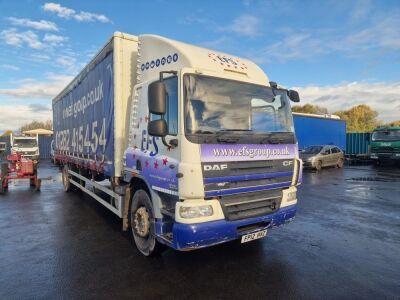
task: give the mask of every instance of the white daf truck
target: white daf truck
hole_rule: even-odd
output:
[[[191,250],[239,239],[244,242],[264,237],[268,229],[291,221],[296,213],[296,187],[301,181],[301,168],[289,101],[299,101],[298,92],[281,88],[271,81],[258,66],[249,60],[183,43],[155,35],[134,36],[117,32],[82,71],[53,101],[53,125],[55,132],[55,160],[62,165],[64,191],[78,188],[95,199],[122,219],[122,230],[131,229],[137,249],[146,256],[152,255],[166,245],[178,250]]]

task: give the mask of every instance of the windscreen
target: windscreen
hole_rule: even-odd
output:
[[[290,106],[286,91],[280,90],[272,90],[271,88],[262,86],[218,78],[195,75],[184,75],[184,82],[185,112],[185,132],[188,134],[208,134],[221,132],[225,131],[250,132],[255,134],[260,133],[288,132],[293,133],[293,124]]]
[[[13,144],[14,146],[19,147],[37,147],[37,143],[36,139],[14,139]]]
[[[373,132],[372,139],[372,141],[400,141],[400,130],[389,130],[387,131],[377,131]]]
[[[316,154],[320,153],[321,149],[322,151],[322,146],[310,146],[306,148],[303,151],[304,154]]]

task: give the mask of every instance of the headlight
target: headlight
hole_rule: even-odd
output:
[[[295,191],[293,192],[289,192],[287,195],[287,200],[288,202],[296,200],[297,198],[296,192]]]
[[[181,217],[187,219],[200,217],[204,217],[213,215],[213,209],[211,205],[204,205],[202,206],[195,206],[191,207],[181,206],[179,210],[179,213]]]
[[[307,161],[310,162],[314,159],[311,157],[312,158],[308,158]]]

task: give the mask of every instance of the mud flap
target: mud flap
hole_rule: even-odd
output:
[[[124,200],[122,218],[122,229],[123,231],[127,231],[129,228],[129,212],[131,196],[132,191],[131,187],[127,187],[126,190]]]

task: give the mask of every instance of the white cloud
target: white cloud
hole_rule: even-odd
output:
[[[49,2],[51,3],[45,3],[43,6],[43,10],[46,11],[56,13],[59,17],[68,19],[72,17],[75,13],[75,10],[65,7],[63,7],[59,4]]]
[[[78,13],[73,9],[61,6],[60,4],[51,2],[49,3],[45,3],[42,8],[45,11],[54,13],[59,17],[66,19],[74,19],[79,22],[91,22],[98,21],[104,23],[111,23],[111,20],[107,17],[105,15],[97,14],[89,12],[81,11]]]
[[[56,59],[56,63],[67,70],[72,73],[77,73],[79,67],[77,63],[77,59],[75,57],[67,55],[62,55],[64,56],[61,56]]]
[[[6,29],[0,32],[0,39],[2,39],[6,44],[14,46],[20,47],[26,44],[26,45],[31,48],[38,49],[44,48],[42,43],[39,39],[38,35],[32,31],[28,30],[29,31],[19,32],[17,29],[13,28],[9,28],[11,29]]]
[[[52,34],[45,34],[44,39],[43,37],[43,42],[45,42],[51,45],[52,46],[61,46],[63,43],[64,42],[68,40],[68,38],[63,36]]]
[[[32,99],[36,98],[43,99],[50,99],[57,95],[73,78],[72,76],[60,75],[49,73],[47,76],[47,80],[43,81],[38,81],[30,79],[21,81],[18,87],[9,89],[0,89],[0,94],[11,96],[22,99]]]
[[[30,30],[26,31],[19,31],[15,28],[10,28],[4,30],[0,32],[0,40],[2,40],[9,45],[18,47],[27,46],[34,49],[41,49],[49,47],[57,47],[63,45],[63,41],[64,42],[68,40],[68,38],[63,36],[52,34],[46,33],[41,41],[40,37],[36,33]]]
[[[2,64],[1,66],[0,64],[0,68],[13,71],[17,71],[21,69],[20,68],[16,66],[8,64]]]
[[[10,17],[6,19],[8,20],[14,25],[32,28],[38,30],[54,31],[58,31],[59,30],[57,26],[54,22],[46,21],[47,20],[33,21],[32,20],[25,18],[20,18]]]
[[[326,47],[318,40],[314,38],[309,34],[303,33],[299,33],[297,34],[293,34],[267,47],[261,51],[261,54],[256,55],[255,60],[259,63],[263,63],[268,62],[273,60],[277,60],[283,62],[290,60],[308,58],[312,57],[318,54],[326,53],[327,51]]]
[[[45,54],[31,54],[30,56],[31,60],[35,61],[42,62],[50,60],[50,56]]]
[[[254,16],[250,15],[241,15],[234,20],[232,24],[228,25],[229,26],[220,27],[219,30],[223,31],[232,32],[240,36],[253,37],[260,35],[261,31],[261,20],[258,18]]]
[[[302,104],[309,103],[327,107],[331,113],[341,110],[346,110],[356,105],[362,104],[366,104],[370,106],[375,110],[379,112],[379,119],[386,122],[400,119],[400,80],[399,82],[389,83],[374,83],[360,82],[346,83],[329,86],[317,86],[317,85],[302,87],[296,87],[292,88],[299,91]]]
[[[32,121],[44,121],[52,119],[52,112],[48,109],[38,110],[37,107],[32,107],[32,105],[14,105],[16,104],[9,105],[5,105],[1,104],[0,107],[0,115],[2,116],[0,119],[0,128],[6,130],[8,129],[13,130],[17,130],[24,124],[28,123]],[[17,117],[15,112],[19,112],[18,113]]]

